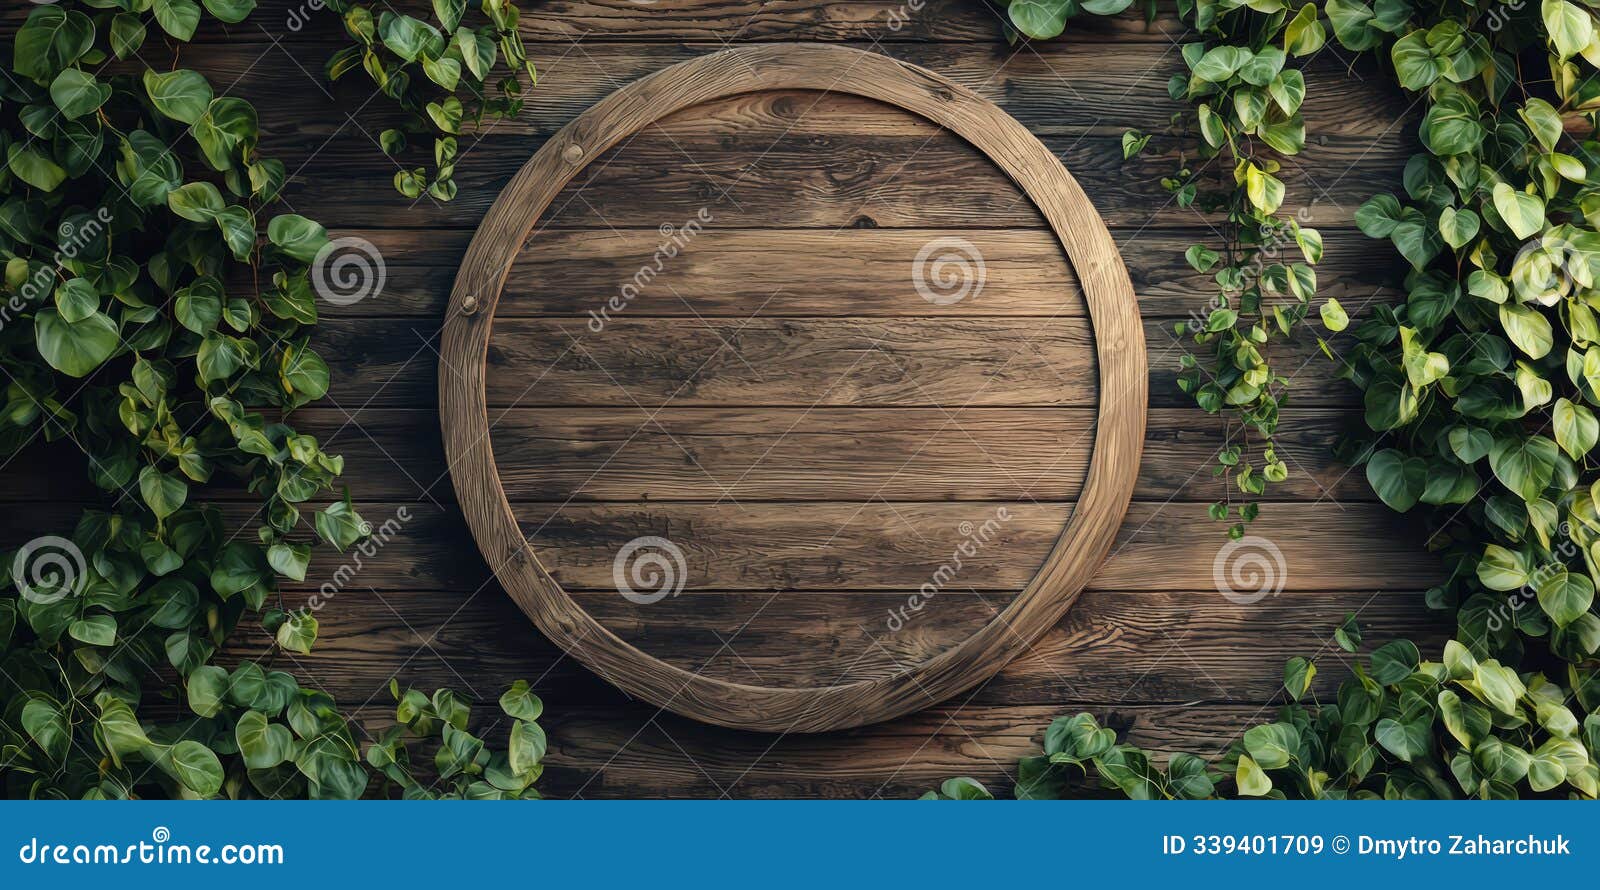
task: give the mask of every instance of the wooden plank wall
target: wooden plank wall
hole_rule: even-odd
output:
[[[320,557],[299,597],[339,574],[350,579],[322,612],[322,642],[298,672],[373,720],[389,708],[386,682],[453,687],[486,700],[516,677],[537,681],[553,746],[543,789],[551,796],[909,796],[954,773],[1001,786],[1055,714],[1087,708],[1140,744],[1212,754],[1267,709],[1288,655],[1319,655],[1318,693],[1329,693],[1343,672],[1328,633],[1346,611],[1358,611],[1371,639],[1443,632],[1420,602],[1437,571],[1412,530],[1327,454],[1333,439],[1359,422],[1358,401],[1308,343],[1281,346],[1274,359],[1296,377],[1280,440],[1294,470],[1253,528],[1283,553],[1284,591],[1246,606],[1218,594],[1212,563],[1224,538],[1204,509],[1221,491],[1208,466],[1226,433],[1176,390],[1172,326],[1205,298],[1205,281],[1182,264],[1183,246],[1213,236],[1214,220],[1168,203],[1157,182],[1178,160],[1182,140],[1159,134],[1146,158],[1123,166],[1117,141],[1127,126],[1160,133],[1177,107],[1165,97],[1182,34],[1174,20],[1086,20],[1058,43],[1007,47],[994,12],[977,0],[928,0],[916,9],[886,0],[660,0],[573,0],[532,5],[522,27],[542,77],[522,116],[465,142],[455,203],[407,202],[389,188],[396,164],[379,153],[375,134],[396,119],[359,83],[325,92],[316,78],[338,35],[330,14],[270,0],[242,27],[205,30],[181,58],[260,108],[266,148],[295,172],[287,197],[295,210],[374,243],[386,260],[384,292],[350,307],[326,306],[317,344],[334,370],[333,398],[301,412],[297,423],[347,456],[347,480],[371,521],[397,520],[398,533],[360,566]],[[1149,435],[1135,500],[1111,558],[1062,624],[978,691],[893,722],[820,736],[773,736],[711,728],[630,700],[547,643],[495,584],[456,508],[437,433],[435,337],[456,264],[477,222],[508,177],[561,125],[619,85],[669,64],[743,41],[831,40],[922,64],[972,87],[1026,124],[1068,165],[1110,225],[1136,284],[1151,354]],[[513,273],[496,331],[490,403],[508,406],[495,441],[512,498],[536,504],[578,493],[541,531],[541,550],[569,586],[599,591],[610,584],[610,558],[648,499],[704,498],[696,478],[664,470],[682,440],[696,457],[740,469],[772,441],[736,433],[753,419],[726,406],[781,404],[771,381],[821,391],[806,375],[863,335],[909,347],[920,337],[880,295],[903,288],[904,264],[852,260],[851,232],[867,231],[876,250],[913,252],[935,234],[956,228],[980,245],[992,269],[985,328],[951,310],[940,343],[980,340],[1009,355],[1004,338],[1024,335],[1061,257],[1032,209],[984,172],[963,145],[855,102],[829,102],[813,115],[795,98],[775,94],[671,121],[620,150],[560,209]],[[927,350],[939,404],[979,396],[962,425],[997,458],[986,477],[953,452],[923,455],[913,475],[894,477],[858,449],[820,501],[889,480],[881,526],[954,527],[1002,476],[1055,466],[1006,530],[1012,553],[1043,555],[1084,472],[1094,390],[1090,331],[1081,309],[1062,312],[1035,363],[1009,367],[993,401],[962,381],[974,351]],[[1416,127],[1404,100],[1331,50],[1311,64],[1306,114],[1313,144],[1284,173],[1290,201],[1327,239],[1320,289],[1354,308],[1393,297],[1399,275],[1386,250],[1353,230],[1353,211],[1372,192],[1395,188]],[[652,651],[689,663],[711,658],[751,610],[748,589],[790,585],[779,549],[805,550],[839,524],[810,505],[778,534],[741,526],[734,506],[704,499],[672,507],[696,533],[695,570],[710,593],[686,592],[645,627],[610,594],[580,594],[621,633],[646,632]],[[851,634],[928,577],[949,546],[904,536],[878,547],[865,535],[839,557],[830,594],[786,602],[783,620],[748,629],[725,676],[802,681],[860,647]],[[522,397],[589,308],[612,294],[664,221],[734,183],[738,208],[715,233],[719,265],[686,270],[727,284],[614,322],[618,335],[585,342],[597,354],[554,364],[532,398]],[[5,472],[6,546],[68,523],[90,493],[74,463],[40,451]],[[869,674],[924,655],[999,607],[1037,564],[1018,556],[970,582],[983,596],[947,601],[938,633],[895,635],[859,669]],[[807,414],[794,460],[852,436],[850,405],[899,403],[906,438],[938,421],[937,410],[882,379]],[[592,479],[593,443],[615,442],[639,425],[611,376],[620,368],[627,392],[658,401],[694,382],[632,464]],[[786,296],[788,314],[807,316],[803,341],[780,320],[739,329],[750,305],[792,276],[761,228],[797,226],[786,253],[817,255],[808,289]],[[778,374],[694,376],[700,352],[737,330],[742,354],[759,355]],[[759,470],[738,481],[736,498],[793,498],[792,479]],[[1014,401],[1062,407],[1021,420],[1006,411]],[[251,512],[234,493],[216,492],[240,522]],[[257,652],[266,639],[249,634],[237,652]]]

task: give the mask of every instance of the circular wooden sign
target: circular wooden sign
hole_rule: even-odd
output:
[[[1019,123],[969,90],[926,70],[876,54],[826,45],[769,45],[728,50],[675,65],[630,84],[595,104],[552,137],[519,171],[494,203],[470,244],[454,286],[443,334],[439,379],[443,436],[456,495],[484,557],[512,598],[546,635],[601,676],[633,695],[691,718],[736,728],[778,732],[813,732],[844,728],[895,717],[949,697],[987,679],[1059,621],[1106,556],[1132,496],[1144,437],[1147,390],[1145,344],[1132,285],[1108,231],[1082,190],[1049,149]],[[782,686],[712,675],[647,653],[598,619],[561,582],[561,556],[532,543],[520,522],[497,465],[491,434],[505,412],[491,414],[488,369],[495,316],[510,274],[539,221],[556,196],[596,158],[676,111],[766,91],[803,91],[865,98],[916,116],[968,142],[1033,203],[1075,272],[1092,329],[1093,363],[1082,363],[1099,396],[1081,424],[1093,443],[1066,518],[1038,568],[1015,595],[964,638],[913,665],[866,678]],[[616,550],[616,588],[634,604],[655,602],[651,595],[629,594],[634,581],[648,585],[685,568],[646,551],[663,540],[642,534]],[[929,313],[952,293],[917,281]],[[898,556],[867,544],[867,558],[891,564]],[[926,252],[947,239],[934,237],[915,259],[923,271]],[[933,260],[926,272],[937,285],[946,272]],[[519,332],[496,332],[497,345]],[[826,266],[826,255],[808,257],[808,262]],[[694,536],[693,521],[676,534]],[[831,464],[849,474],[848,459]]]

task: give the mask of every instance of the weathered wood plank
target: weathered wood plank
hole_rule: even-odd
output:
[[[838,409],[668,409],[653,415],[639,409],[508,411],[498,419],[492,439],[502,482],[512,500],[649,501],[733,498],[742,503],[769,500],[1073,500],[1079,495],[1094,441],[1093,409],[970,409],[880,410]],[[1195,410],[1157,409],[1150,418],[1137,497],[1209,500],[1225,495],[1225,485],[1208,472],[1224,440],[1221,420]],[[1315,499],[1332,490],[1344,501],[1372,498],[1363,476],[1333,462],[1328,454],[1337,432],[1360,423],[1351,411],[1309,410],[1286,415],[1278,450],[1295,462],[1294,484],[1274,490],[1278,497]],[[401,442],[404,429],[367,430],[366,435],[380,442]],[[353,441],[360,464],[373,465],[371,450]],[[391,491],[374,479],[373,497]],[[436,462],[406,461],[431,472]]]
[[[1425,652],[1444,641],[1447,622],[1416,591],[1288,593],[1248,605],[1233,604],[1213,589],[1193,592],[1089,592],[1062,621],[976,694],[973,706],[1037,704],[1068,700],[1107,704],[1124,702],[1261,703],[1280,693],[1282,663],[1292,655],[1317,656],[1316,695],[1331,696],[1344,675],[1335,666],[1349,659],[1327,639],[1346,613],[1356,613],[1369,640],[1417,639]],[[580,603],[609,627],[647,651],[683,667],[734,681],[781,686],[831,683],[895,673],[954,644],[1006,603],[1008,595],[947,591],[893,632],[885,626],[890,609],[904,606],[909,591],[838,592],[821,599],[791,592],[705,595],[689,594],[638,607],[611,593],[579,594]],[[544,639],[495,586],[474,597],[457,592],[348,590],[327,600],[317,615],[329,632],[310,656],[296,659],[328,692],[355,705],[383,687],[404,661],[402,682],[426,687],[447,686],[480,694],[522,677],[592,704],[624,700],[624,696]],[[258,628],[245,627],[233,649],[243,655],[267,647],[268,635]]]
[[[1055,41],[1012,47],[996,39],[965,43],[914,42],[856,43],[852,45],[931,69],[979,93],[1040,135],[1116,135],[1129,127],[1148,132],[1167,131],[1172,113],[1186,107],[1167,96],[1167,79],[1183,69],[1177,42],[1140,42]],[[322,66],[335,47],[330,42],[297,35],[277,46],[248,33],[226,45],[191,45],[183,51],[183,65],[205,72],[215,83],[258,105],[265,135],[292,133],[328,136],[346,126],[342,137],[376,149],[343,115],[359,111],[357,122],[375,137],[380,128],[404,122],[390,102],[372,99],[375,88],[359,71],[336,84],[325,83]],[[539,84],[524,94],[528,104],[517,118],[492,124],[493,133],[517,136],[552,133],[595,102],[629,82],[675,63],[726,48],[719,40],[647,43],[587,39],[530,46],[530,55],[540,70]],[[1410,99],[1386,80],[1368,59],[1351,60],[1323,52],[1306,70],[1308,90],[1303,109],[1311,137],[1399,140],[1412,111]],[[322,102],[333,114],[304,114],[305,107]],[[158,50],[147,54],[153,64],[162,61]]]
[[[976,526],[992,518],[1003,505],[1010,518],[975,556],[966,557],[950,587],[979,590],[1019,590],[1032,576],[1061,529],[1067,511],[1060,505],[1015,503],[1013,504],[792,504],[747,511],[738,504],[521,504],[517,513],[544,566],[567,590],[616,590],[613,572],[616,554],[630,539],[655,535],[675,542],[685,555],[687,589],[902,589],[919,587],[954,558],[964,523]],[[1296,589],[1427,587],[1441,577],[1421,550],[1419,536],[1380,505],[1273,504],[1251,530],[1279,550],[1286,586]],[[1215,584],[1215,557],[1223,545],[1216,523],[1199,522],[1202,505],[1134,503],[1110,557],[1090,585],[1096,589],[1149,590],[1198,589]]]
[[[665,405],[870,405],[879,406],[1049,405],[1066,407],[1095,404],[1099,388],[1092,330],[1086,320],[1065,318],[991,319],[757,319],[742,320],[663,321],[614,319],[596,334],[594,321],[497,321],[490,338],[487,389],[491,406],[516,404],[530,398],[549,404]]]
[[[688,320],[668,326],[651,320],[615,319],[596,337],[582,320],[507,319],[496,323],[491,347],[488,401],[492,408],[582,405],[624,407],[661,404],[670,396],[674,406],[718,405],[736,397],[750,405],[797,406],[952,404],[1017,404],[1016,394],[1032,393],[1031,403],[1082,405],[1097,397],[1090,367],[1091,333],[1084,319],[832,320],[755,319],[730,344],[728,336],[741,322]],[[333,370],[333,402],[349,411],[364,407],[412,407],[436,403],[438,321],[430,319],[341,319],[320,324],[312,342]],[[1273,348],[1272,359],[1290,380],[1294,406],[1359,405],[1359,391],[1332,376],[1332,363],[1321,354],[1313,338],[1301,337]],[[1169,320],[1148,319],[1143,326],[1149,354],[1151,407],[1189,407],[1193,400],[1176,387],[1178,362],[1183,350]],[[881,376],[890,369],[892,343],[864,336],[871,331],[904,331],[910,353],[896,356],[900,374],[874,377],[863,372],[830,389],[858,361]],[[861,349],[877,342],[871,357],[807,335],[821,325],[845,326]],[[960,352],[929,338],[941,326],[971,348]],[[979,366],[1002,378],[987,387],[977,373]],[[809,380],[805,399],[797,394],[801,387],[776,385]],[[989,392],[1012,392],[1013,401],[993,401]],[[926,373],[913,382],[906,372],[912,367]]]
[[[1001,42],[1004,11],[979,0],[682,0],[643,7],[634,0],[550,0],[527,6],[520,20],[520,32],[525,42],[735,40],[878,41]],[[284,42],[296,48],[344,40],[337,14],[306,0],[261,0],[248,21],[231,27],[205,16],[192,41],[198,44],[260,39],[262,30],[284,37]],[[1168,9],[1148,25],[1140,13],[1114,17],[1080,16],[1058,40],[1102,44],[1109,41],[1168,43],[1181,37],[1184,28]],[[383,7],[421,17],[431,16],[430,4],[424,0],[397,0]],[[10,35],[31,8],[25,6],[0,11],[0,34]]]
[[[576,588],[615,590],[610,573],[618,546],[639,535],[662,535],[684,548],[694,589],[796,589],[785,577],[805,575],[817,590],[916,589],[952,554],[962,521],[980,523],[993,515],[993,505],[966,503],[881,504],[794,504],[790,510],[742,514],[737,504],[665,504],[641,506],[602,504],[519,504],[518,509],[529,533],[540,527],[535,549]],[[1422,548],[1423,525],[1416,516],[1400,517],[1379,503],[1266,503],[1250,533],[1271,541],[1283,556],[1285,591],[1425,589],[1444,577],[1438,560]],[[333,581],[379,590],[486,590],[492,578],[457,510],[420,499],[403,503],[363,501],[358,508],[374,526],[393,522],[389,542],[362,556],[317,551],[305,582],[285,582],[285,589],[312,591]],[[1206,518],[1204,503],[1135,501],[1108,558],[1089,590],[1200,590],[1215,587],[1214,558],[1225,542],[1220,525]],[[1014,518],[1002,525],[1003,540],[984,549],[982,564],[960,574],[960,587],[976,589],[1020,589],[1061,527],[1063,505],[1007,505]],[[41,534],[69,531],[81,508],[74,504],[43,503],[0,516],[0,546],[12,549]],[[260,519],[249,504],[221,504],[226,524],[252,529]],[[837,548],[841,527],[854,537]],[[893,533],[910,522],[919,532]]]
[[[949,306],[928,302],[915,292],[912,267],[919,251],[932,240],[953,234],[944,230],[843,229],[838,231],[729,229],[714,226],[701,231],[677,257],[669,258],[623,314],[635,317],[748,317],[758,305],[770,316],[1037,315],[1085,315],[1078,283],[1055,240],[1044,230],[978,229],[958,233],[978,249],[987,273],[981,292]],[[657,230],[544,230],[518,258],[496,311],[498,318],[550,315],[586,317],[618,293],[658,251],[663,239]],[[357,234],[369,240],[385,261],[384,290],[351,306],[318,303],[324,318],[439,316],[471,233],[458,229],[362,229],[335,234]],[[1119,245],[1145,317],[1183,317],[1201,307],[1215,282],[1189,268],[1182,255],[1191,243],[1216,244],[1213,231],[1193,229],[1149,229],[1124,235]],[[1384,246],[1352,229],[1327,229],[1323,262],[1317,266],[1319,294],[1352,306],[1401,299],[1402,262]]]
[[[497,419],[493,439],[506,489],[514,500],[652,501],[721,496],[695,464],[730,487],[738,501],[835,499],[944,500],[1019,498],[1024,490],[1037,501],[1075,499],[1089,458],[1093,413],[1090,409],[912,409],[862,411],[853,409],[712,409],[668,407],[654,416],[637,408],[507,410]],[[343,480],[363,501],[405,500],[425,491],[445,504],[453,499],[439,440],[437,413],[427,409],[350,409],[311,407],[294,414],[295,427],[347,459]],[[1215,454],[1227,441],[1223,419],[1192,408],[1151,410],[1136,497],[1152,500],[1207,501],[1223,497],[1230,486],[1208,472]],[[1363,476],[1330,457],[1335,440],[1360,428],[1359,412],[1351,409],[1290,409],[1285,411],[1276,446],[1291,466],[1290,478],[1272,489],[1279,499],[1366,501],[1375,499]],[[41,443],[16,460],[29,471],[9,478],[3,502],[92,502],[100,495],[85,479],[85,456],[68,445]],[[249,500],[255,498],[231,483],[198,487],[190,497],[205,501]],[[956,423],[938,433],[952,415]],[[823,468],[839,476],[818,477]]]
[[[1038,227],[1042,221],[1032,203],[1021,199],[976,152],[950,135],[922,137],[751,135],[676,138],[645,133],[590,166],[556,199],[542,226],[612,228],[685,224],[704,207],[719,227],[946,227]],[[1177,149],[1163,142],[1124,165],[1117,136],[1047,136],[1042,139],[1081,184],[1108,225],[1118,228],[1183,225],[1195,222],[1197,211],[1172,205],[1158,183],[1179,164]],[[397,198],[388,192],[396,164],[360,138],[324,140],[299,137],[277,147],[275,154],[301,158],[316,152],[284,194],[293,207],[333,228],[359,229],[393,214]],[[1281,174],[1288,193],[1283,213],[1302,215],[1309,226],[1349,226],[1360,203],[1375,193],[1395,190],[1410,147],[1399,140],[1376,145],[1364,138],[1330,136],[1287,163]],[[543,142],[543,137],[495,134],[478,141],[456,173],[461,195],[446,205],[422,198],[407,213],[406,222],[427,226],[473,226],[512,175]]]

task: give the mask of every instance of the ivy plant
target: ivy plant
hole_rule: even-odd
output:
[[[354,42],[333,54],[326,63],[326,76],[335,81],[358,69],[409,115],[405,126],[383,130],[378,140],[389,155],[404,155],[411,136],[432,136],[433,170],[431,177],[425,167],[403,168],[394,175],[394,188],[407,197],[417,199],[424,193],[439,201],[451,201],[458,192],[453,170],[461,151],[459,137],[485,120],[510,119],[522,111],[524,91],[537,83],[537,72],[518,33],[519,8],[509,0],[486,0],[473,4],[470,16],[468,0],[432,0],[433,19],[429,21],[395,11],[386,3],[369,4],[340,0],[327,0],[326,7],[341,15],[345,31]]]
[[[1594,799],[1600,791],[1600,778],[1593,752],[1600,750],[1600,670],[1570,664],[1553,680],[1542,671],[1520,671],[1493,658],[1479,659],[1462,642],[1447,642],[1440,661],[1423,661],[1415,644],[1397,640],[1376,649],[1339,688],[1335,700],[1317,703],[1310,689],[1316,666],[1302,657],[1289,660],[1284,673],[1285,702],[1271,722],[1250,726],[1214,763],[1186,751],[1171,754],[1162,765],[1154,753],[1118,741],[1115,733],[1086,712],[1060,717],[1045,730],[1042,754],[1020,760],[1014,792],[1019,799],[1056,799],[1079,794],[1086,776],[1093,776],[1101,786],[1135,799],[1201,799],[1223,796],[1308,799],[1418,799],[1556,797]],[[950,799],[987,799],[987,794],[954,795],[973,780],[952,779],[938,796]]]
[[[1304,77],[1287,63],[1314,55],[1332,39],[1348,51],[1369,54],[1420,107],[1419,151],[1404,165],[1402,195],[1375,195],[1355,215],[1362,232],[1388,243],[1409,268],[1403,302],[1378,307],[1356,322],[1332,299],[1317,308],[1324,329],[1344,337],[1322,346],[1363,394],[1366,436],[1345,454],[1389,508],[1423,515],[1448,577],[1426,594],[1430,606],[1455,613],[1456,637],[1433,662],[1406,640],[1380,647],[1331,702],[1300,704],[1314,668],[1303,658],[1291,662],[1284,681],[1291,700],[1275,722],[1250,728],[1217,765],[1175,754],[1164,771],[1084,714],[1062,719],[1046,734],[1044,756],[1023,762],[1018,794],[1055,794],[1068,768],[1084,767],[1130,796],[1206,797],[1225,789],[1242,796],[1510,797],[1531,794],[1594,798],[1600,737],[1600,618],[1593,607],[1600,560],[1600,474],[1596,474],[1600,395],[1600,145],[1593,137],[1600,98],[1600,24],[1594,7],[1565,0],[1513,5],[1477,0],[1412,5],[1408,0],[1336,0],[1296,7],[1278,0],[1180,0],[1177,13],[1192,33],[1170,93],[1194,108],[1184,119],[1203,145],[1200,155],[1225,159],[1223,194],[1208,203],[1187,172],[1169,179],[1169,189],[1226,213],[1232,234],[1223,251],[1195,244],[1187,256],[1198,271],[1215,271],[1218,301],[1182,330],[1208,349],[1184,359],[1183,385],[1206,410],[1222,410],[1263,441],[1259,459],[1230,444],[1219,460],[1246,493],[1260,494],[1249,479],[1276,480],[1270,438],[1285,382],[1269,367],[1264,347],[1308,318],[1322,243],[1295,221],[1273,217],[1285,198],[1273,156],[1293,155],[1304,143]],[[1305,263],[1260,262],[1267,233],[1286,231]],[[1213,507],[1237,535],[1254,508]],[[1346,649],[1360,643],[1352,620],[1334,635]],[[1125,137],[1125,154],[1143,149],[1144,135]]]
[[[1174,332],[1193,346],[1181,359],[1178,385],[1209,413],[1222,414],[1227,424],[1227,444],[1218,454],[1214,473],[1221,481],[1221,495],[1208,511],[1214,519],[1228,522],[1228,535],[1238,539],[1260,512],[1256,498],[1287,478],[1290,469],[1279,453],[1274,439],[1291,381],[1271,363],[1271,346],[1293,333],[1311,313],[1324,240],[1307,215],[1281,213],[1287,191],[1280,177],[1281,157],[1300,153],[1307,136],[1301,110],[1307,83],[1297,64],[1321,51],[1327,37],[1313,4],[1294,14],[1280,0],[1182,1],[1179,16],[1202,37],[1181,46],[1182,71],[1171,77],[1167,92],[1189,109],[1173,117],[1179,130],[1194,137],[1192,150],[1181,154],[1178,168],[1161,183],[1179,208],[1196,208],[1220,217],[1218,243],[1194,243],[1184,252],[1187,265],[1210,278],[1208,298]],[[1084,3],[1016,0],[1008,6],[1009,24],[1027,38],[1044,39],[1062,34],[1068,18],[1083,13],[1109,16],[1129,7],[1129,0]],[[1129,130],[1122,142],[1125,160],[1146,150],[1152,135]],[[1343,324],[1343,308],[1330,299],[1321,306],[1320,315],[1334,325]]]
[[[179,67],[159,71],[142,62],[147,37],[188,41],[204,16],[235,24],[251,12],[251,0],[146,0],[88,0],[35,6],[0,52],[8,76],[0,80],[0,362],[5,388],[0,410],[0,453],[7,461],[37,441],[57,443],[56,453],[79,455],[104,504],[83,512],[69,536],[43,535],[4,555],[0,595],[0,782],[7,797],[355,797],[369,792],[376,772],[410,795],[528,796],[545,751],[538,700],[520,683],[500,703],[512,723],[509,754],[491,755],[467,729],[467,707],[448,692],[401,695],[397,726],[361,752],[361,735],[325,694],[302,686],[276,659],[309,652],[320,632],[315,613],[291,607],[278,592],[279,580],[305,581],[315,551],[358,547],[370,531],[347,494],[333,497],[344,461],[292,426],[293,411],[327,393],[330,371],[308,340],[318,312],[310,269],[330,240],[321,224],[280,207],[285,164],[260,152],[257,110],[241,99],[218,95],[203,73]],[[240,487],[259,499],[251,525],[237,528],[195,497],[203,485]],[[261,622],[273,642],[261,659],[241,658],[223,646],[246,619]],[[438,746],[433,769],[414,779],[406,747]]]

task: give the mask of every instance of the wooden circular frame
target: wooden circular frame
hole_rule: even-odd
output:
[[[676,64],[623,87],[577,117],[534,154],[503,190],[471,241],[453,289],[443,331],[439,381],[443,436],[455,490],[479,548],[512,598],[548,637],[593,670],[629,693],[688,717],[739,729],[785,732],[830,731],[892,718],[945,699],[990,677],[1061,618],[1105,558],[1131,499],[1143,447],[1147,398],[1145,343],[1132,284],[1108,231],[1082,189],[1046,147],[1015,119],[969,90],[930,71],[874,53],[834,46],[779,44],[732,49]],[[589,161],[649,124],[682,109],[732,95],[782,89],[841,92],[877,100],[921,116],[964,138],[998,165],[1038,206],[1065,250],[1083,286],[1095,336],[1099,375],[1097,434],[1083,491],[1054,547],[1021,594],[969,639],[900,674],[828,687],[769,687],[735,683],[691,673],[635,648],[592,617],[545,571],[519,526],[497,472],[489,434],[485,362],[495,308],[512,264],[551,201]]]

